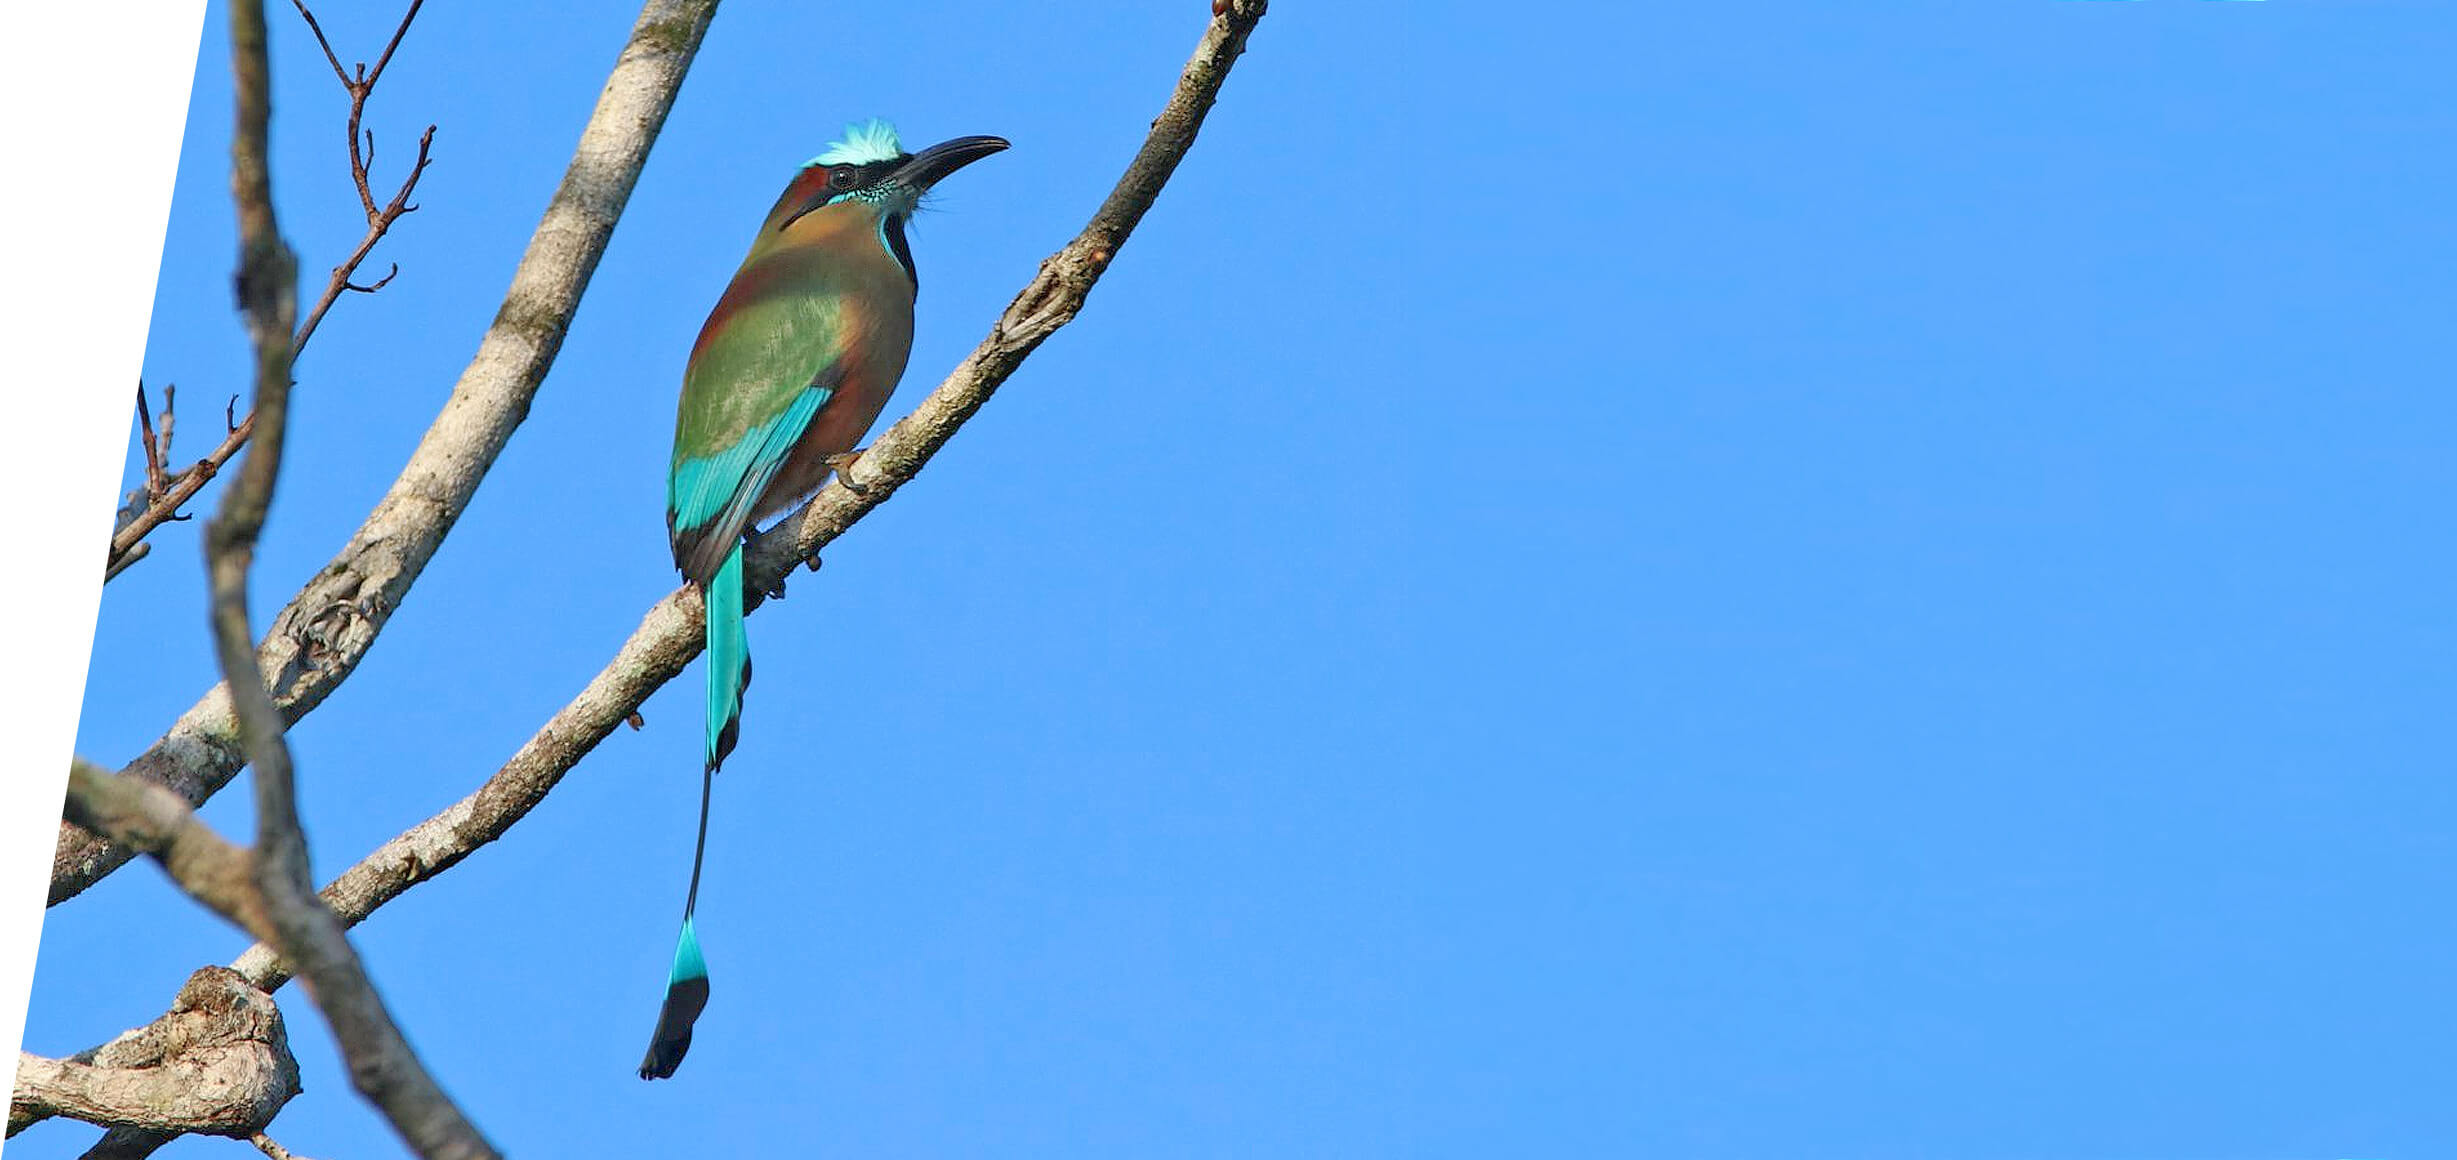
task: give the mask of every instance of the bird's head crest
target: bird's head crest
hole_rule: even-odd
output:
[[[890,122],[875,117],[862,122],[847,124],[842,140],[831,143],[827,149],[812,159],[807,165],[866,164],[896,160],[904,155],[897,132]]]

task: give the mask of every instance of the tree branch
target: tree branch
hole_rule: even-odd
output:
[[[352,97],[352,105],[347,124],[347,139],[356,188],[365,214],[372,222],[378,215],[367,174],[372,163],[372,141],[370,136],[366,155],[362,155],[360,147],[360,127],[365,100],[380,78],[424,1],[413,0],[371,72],[363,62],[358,64],[355,78],[343,68],[318,22],[302,0],[293,0],[294,5],[311,30],[339,81]]]
[[[146,489],[150,501],[114,532],[106,567],[106,582],[137,561],[147,549],[144,538],[163,523],[187,518],[178,513],[248,441],[253,433],[255,418],[253,414],[229,428],[224,441],[203,459],[158,483],[149,477]],[[164,434],[151,458],[167,454],[170,421],[174,413],[166,390]]]
[[[1041,264],[1038,275],[1017,295],[981,344],[910,414],[892,426],[818,494],[755,541],[746,555],[746,586],[755,593],[774,590],[796,564],[812,556],[913,478],[1040,344],[1077,315],[1092,288],[1188,151],[1230,70],[1269,0],[1216,0],[1213,19],[1141,149],[1084,230]],[[848,487],[845,475],[858,474]]]
[[[429,125],[421,137],[413,166],[389,204],[379,208],[370,193],[368,163],[357,148],[364,105],[424,0],[413,0],[372,73],[365,72],[356,82],[343,72],[319,25],[301,2],[293,0],[352,99],[347,120],[352,176],[368,221],[368,231],[346,259],[331,271],[324,291],[300,325],[293,342],[293,355],[304,349],[327,312],[344,291],[372,292],[389,282],[398,271],[397,264],[373,285],[357,285],[350,278],[396,220],[418,208],[407,201],[430,161],[429,152],[435,126]],[[168,453],[172,411],[169,392],[165,390],[164,430],[158,443],[153,439],[140,386],[138,409],[147,440],[148,476],[143,492],[148,502],[115,530],[106,562],[106,583],[146,554],[145,537],[163,523],[185,518],[177,513],[252,438],[255,415],[229,425],[228,436],[213,452],[175,477],[166,477],[161,467]]]
[[[297,1071],[269,996],[261,996],[271,1024],[232,1011],[248,1005],[244,997],[224,994],[231,987],[259,990],[225,968],[204,968],[192,976],[167,1014],[153,1024],[60,1062],[22,1054],[8,1132],[52,1115],[66,1115],[111,1128],[85,1156],[90,1160],[131,1160],[149,1155],[181,1131],[221,1133],[267,1124],[298,1087]],[[73,761],[64,811],[71,824],[103,834],[124,847],[154,856],[177,885],[198,901],[260,940],[275,937],[255,884],[253,851],[227,842],[197,818],[186,801],[161,786],[108,772],[80,758]],[[213,1017],[203,1026],[182,1016],[200,1007]],[[270,1059],[247,1050],[246,1040],[262,1040]],[[161,1045],[158,1051],[138,1051],[130,1043]],[[152,1069],[129,1075],[112,1074],[112,1069]]]
[[[268,938],[272,929],[259,908],[253,887],[253,856],[249,850],[229,843],[196,818],[187,802],[162,787],[109,772],[78,758],[72,764],[64,812],[69,824],[110,838],[122,847],[154,856],[181,889],[257,939]]]
[[[899,422],[854,466],[866,468],[862,495],[835,483],[784,521],[756,547],[750,599],[780,583],[784,576],[910,479],[1042,341],[1074,317],[1092,287],[1187,151],[1245,41],[1265,11],[1266,0],[1222,2],[1145,144],[1086,229],[1044,263],[982,342],[912,414]],[[703,646],[702,604],[687,586],[659,600],[606,666],[474,793],[380,846],[325,888],[320,896],[343,925],[354,925],[419,883],[435,877],[502,835],[536,806],[589,751],[635,714],[647,697],[682,671]],[[275,991],[292,977],[292,968],[268,941],[260,941],[234,960],[231,968],[252,985]],[[180,807],[170,791],[149,789],[149,793]]]
[[[270,83],[263,0],[233,0],[230,6],[237,123],[232,148],[233,190],[240,226],[239,299],[256,358],[253,407],[258,439],[205,536],[211,585],[211,623],[219,661],[232,694],[243,748],[253,769],[258,827],[252,881],[277,945],[299,969],[338,1042],[354,1084],[419,1156],[454,1160],[491,1158],[498,1155],[428,1074],[388,1014],[338,921],[314,894],[306,841],[297,816],[293,764],[283,734],[286,722],[260,681],[247,613],[248,575],[275,486],[284,450],[296,307],[296,262],[277,231],[268,161]]]
[[[910,479],[1041,341],[1070,319],[1185,152],[1264,8],[1264,0],[1242,0],[1212,22],[1150,137],[1089,226],[1046,262],[980,346],[909,416],[892,427],[857,464],[877,471],[859,495],[834,482],[756,547],[745,603],[752,607],[794,567]],[[380,846],[325,888],[322,896],[344,922],[353,925],[405,891],[455,865],[479,847],[500,837],[549,794],[563,776],[702,650],[704,608],[695,589],[684,587],[658,601],[608,664],[474,793]],[[270,948],[258,944],[233,961],[232,967],[260,987],[277,988],[289,975]],[[1029,326],[1014,320],[1020,310],[1033,317]],[[806,539],[812,546],[797,556],[793,546]]]
[[[436,876],[505,833],[541,801],[579,760],[628,718],[651,693],[680,673],[701,647],[699,598],[678,590],[651,607],[642,624],[584,690],[540,728],[494,775],[467,797],[383,844],[326,886],[321,896],[345,924],[354,925],[411,887]],[[269,990],[278,988],[293,972],[268,945],[261,942],[240,955],[231,965],[244,977]]]
[[[146,460],[146,477],[145,484],[148,494],[158,494],[167,489],[168,479],[165,469],[168,428],[173,417],[167,408],[175,384],[166,384],[165,432],[158,437],[152,421],[145,391],[141,382],[136,397],[141,437]]]
[[[17,1087],[12,1094],[7,1131],[12,1137],[25,1127],[55,1115],[142,1133],[187,1132],[244,1137],[261,1130],[300,1089],[298,1068],[289,1048],[281,1013],[271,997],[222,966],[200,968],[183,985],[170,1011],[150,1024],[69,1059],[49,1059],[20,1051]]]
[[[261,1131],[250,1136],[250,1142],[271,1160],[307,1160],[297,1156]]]
[[[299,1086],[285,1037],[278,1042],[278,1060],[255,1094],[239,1088],[222,1092],[225,1099],[199,1099],[192,1093],[235,1078],[233,1069],[245,1071],[248,1063],[219,1053],[171,1062],[182,1070],[173,1081],[193,1090],[183,1099],[163,1099],[160,1072],[128,1079],[57,1069],[48,1078],[86,1092],[83,1104],[56,1091],[40,1095],[41,1063],[40,1057],[22,1056],[17,1090],[12,1094],[12,1135],[19,1127],[16,1110],[22,1100],[34,1120],[58,1113],[112,1128],[86,1155],[87,1160],[134,1160],[148,1155],[182,1131],[220,1132],[229,1127],[267,1123]],[[259,940],[276,937],[256,885],[254,851],[230,844],[195,817],[187,802],[161,786],[111,773],[78,758],[73,760],[65,811],[70,823],[107,835],[124,847],[154,856],[180,888]],[[207,1001],[189,994],[215,967],[193,975],[170,1012],[153,1025],[65,1061],[102,1067],[154,1066],[114,1049],[122,1042],[151,1031],[201,1042],[198,1029],[176,1022],[185,1008]],[[146,1113],[121,1115],[130,1103],[142,1104]],[[36,1072],[26,1071],[24,1061],[36,1060]],[[286,1088],[277,1099],[267,1093]]]
[[[257,653],[257,663],[285,723],[295,723],[348,678],[436,551],[527,411],[550,366],[714,12],[715,0],[648,0],[595,108],[572,160],[515,274],[505,301],[444,408],[394,484],[350,541],[276,616]],[[188,802],[200,804],[227,783],[244,762],[226,684],[211,690],[122,772],[168,786]],[[64,828],[56,854],[49,904],[63,902],[125,863],[130,853],[73,828]]]
[[[421,135],[413,166],[389,202],[379,208],[371,191],[372,133],[367,134],[368,148],[363,154],[360,147],[364,106],[424,2],[413,0],[372,70],[360,63],[356,79],[345,72],[318,22],[302,0],[292,2],[311,31],[351,101],[345,127],[353,183],[369,228],[349,257],[332,270],[322,294],[298,328],[297,346],[303,348],[331,306],[344,291],[372,292],[390,281],[398,268],[371,285],[361,286],[351,281],[351,276],[396,220],[418,208],[407,201],[430,162],[429,150],[436,127],[431,123]]]

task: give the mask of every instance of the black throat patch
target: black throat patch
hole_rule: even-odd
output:
[[[881,233],[890,251],[904,269],[914,285],[916,296],[918,291],[918,276],[906,237],[904,216],[899,214],[887,215],[881,227]]]

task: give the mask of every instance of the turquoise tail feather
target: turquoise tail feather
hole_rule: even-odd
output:
[[[643,1079],[668,1078],[676,1072],[692,1041],[693,1025],[708,1001],[710,990],[707,966],[696,933],[694,915],[704,859],[714,774],[736,742],[742,695],[751,677],[742,607],[743,548],[737,542],[705,589],[707,658],[707,725],[702,797],[691,879],[666,995],[650,1045],[638,1070]]]
[[[703,791],[692,875],[667,991],[651,1041],[638,1071],[643,1079],[668,1078],[676,1072],[692,1041],[693,1025],[708,1001],[710,989],[707,967],[696,933],[694,916],[705,846],[714,772],[713,768],[703,772]]]
[[[687,916],[682,924],[666,995],[650,1045],[638,1070],[643,1079],[667,1078],[674,1074],[691,1044],[693,1025],[709,999],[710,987],[705,962],[697,939],[693,920]]]
[[[743,546],[737,542],[706,586],[706,723],[705,768],[715,771],[734,747],[737,738],[743,693],[751,677],[742,603]]]

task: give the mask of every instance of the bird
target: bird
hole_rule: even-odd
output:
[[[881,412],[907,366],[919,282],[906,235],[907,222],[934,184],[966,165],[1011,147],[1003,137],[966,135],[908,154],[891,123],[875,118],[847,125],[844,136],[799,168],[763,221],[746,256],[697,335],[683,374],[667,488],[667,521],[675,565],[704,596],[707,668],[703,785],[691,879],[664,1003],[638,1074],[644,1079],[670,1078],[680,1065],[711,990],[694,922],[714,776],[737,740],[743,694],[752,674],[743,623],[743,541],[760,521],[791,507],[851,464],[853,450]]]

